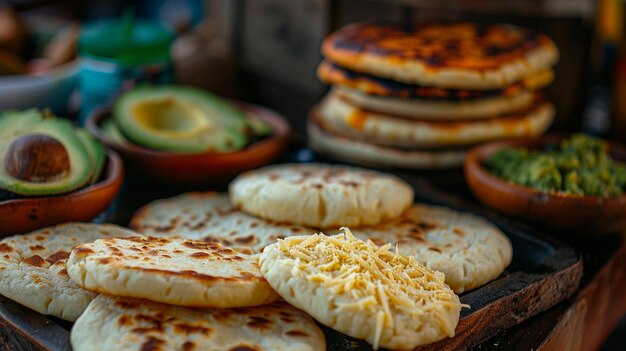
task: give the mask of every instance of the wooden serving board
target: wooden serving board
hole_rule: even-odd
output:
[[[445,185],[446,174],[431,176],[423,174],[394,172],[411,184],[416,190],[416,201],[447,206],[461,211],[470,212],[486,218],[494,223],[507,234],[513,245],[513,262],[499,278],[485,286],[461,295],[461,302],[470,305],[470,309],[463,309],[455,337],[423,347],[417,350],[452,350],[467,349],[557,304],[572,295],[577,289],[583,274],[582,260],[579,254],[570,246],[537,233],[522,224],[506,219],[468,199],[466,190],[459,186],[459,172],[453,172],[454,186]],[[41,315],[0,295],[0,350],[36,350],[59,351],[71,350],[69,339],[70,323],[51,317]],[[153,183],[144,176],[129,174],[121,195],[97,221],[115,223],[125,225],[132,214],[138,207],[152,200],[176,195],[184,191],[193,190],[179,187],[168,187]],[[363,341],[351,338],[328,328],[323,328],[327,338],[328,350],[371,350],[371,346]],[[313,161],[315,156],[306,149],[293,149],[284,161]],[[446,193],[427,179],[436,179],[447,188]],[[212,190],[225,191],[227,183],[210,186]]]

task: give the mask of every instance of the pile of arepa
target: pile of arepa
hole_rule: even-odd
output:
[[[316,351],[326,350],[324,334],[309,315],[282,301],[260,272],[258,257],[234,251],[217,243],[208,243],[185,239],[146,237],[130,230],[109,224],[68,223],[41,229],[27,234],[8,237],[0,240],[0,294],[35,311],[73,322],[70,339],[74,351],[167,350],[280,350]]]
[[[145,235],[198,242],[217,242],[238,252],[241,257],[258,257],[259,273],[280,298],[326,327],[368,342],[375,348],[406,350],[454,336],[463,306],[458,294],[480,287],[497,278],[512,261],[512,248],[507,236],[491,223],[474,215],[439,206],[415,203],[413,187],[394,175],[349,166],[309,163],[273,165],[243,173],[230,184],[228,194],[197,192],[154,201],[139,209],[130,221],[131,228]]]
[[[323,100],[310,111],[307,128],[311,147],[326,155],[351,162],[376,166],[419,169],[455,167],[462,163],[466,150],[473,145],[492,140],[539,136],[548,129],[554,118],[554,107],[540,90],[553,81],[552,67],[559,59],[558,49],[547,36],[530,29],[507,25],[492,25],[469,23],[417,23],[405,26],[389,24],[362,23],[345,26],[326,38],[322,46],[324,59],[318,69],[318,77],[332,88]]]
[[[316,351],[326,350],[326,338],[321,325],[370,343],[374,349],[408,350],[454,336],[464,306],[458,294],[484,285],[500,276],[512,260],[512,246],[505,234],[483,218],[444,207],[415,203],[413,188],[396,176],[355,167],[323,164],[280,164],[246,172],[231,183],[228,194],[197,192],[154,201],[139,209],[130,221],[131,230],[109,224],[70,223],[0,239],[0,294],[38,312],[73,322],[70,339],[74,351],[163,350],[229,350]]]

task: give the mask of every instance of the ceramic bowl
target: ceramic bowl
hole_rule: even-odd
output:
[[[235,103],[246,113],[253,114],[271,125],[273,133],[268,137],[253,143],[240,151],[224,153],[210,152],[195,154],[183,154],[166,152],[150,149],[131,143],[120,143],[108,137],[99,126],[110,116],[110,111],[106,110],[95,111],[88,119],[86,123],[87,129],[105,144],[119,153],[129,167],[151,178],[162,182],[184,184],[199,184],[227,180],[245,171],[263,166],[271,162],[285,149],[290,133],[290,127],[285,118],[267,108],[240,102]]]
[[[44,74],[31,74],[4,76],[0,77],[0,110],[9,109],[48,108],[57,113],[64,113],[70,96],[75,87],[79,69],[78,61],[74,61],[55,68]]]
[[[549,142],[557,142],[565,137],[549,135],[538,139],[526,139],[492,142],[473,148],[468,154],[464,164],[464,170],[466,182],[476,197],[484,204],[496,210],[512,216],[527,220],[538,225],[569,233],[573,233],[581,235],[590,235],[616,232],[626,227],[626,195],[614,197],[584,196],[579,196],[562,193],[547,192],[513,184],[493,175],[482,166],[483,162],[496,152],[502,148],[519,147],[531,149],[540,149]],[[626,150],[614,144],[610,144],[609,151],[613,158],[622,162],[626,161]]]
[[[100,181],[94,184],[67,194],[55,196],[4,200],[0,202],[0,237],[20,233],[26,233],[41,228],[67,222],[86,222],[91,220],[108,207],[115,197],[121,187],[124,176],[124,170],[122,161],[116,153],[109,151],[107,155],[107,165]]]

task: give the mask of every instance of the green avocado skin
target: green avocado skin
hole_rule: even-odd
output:
[[[531,150],[519,148],[509,148],[498,151],[487,160],[484,165],[493,174],[512,183],[545,191],[566,193],[571,195],[612,197],[622,195],[626,189],[626,165],[616,161],[607,153],[607,144],[602,140],[581,134],[576,134],[558,144],[548,146],[546,150]]]
[[[152,149],[176,153],[230,152],[240,150],[247,146],[249,142],[249,136],[254,133],[246,115],[228,101],[210,93],[199,89],[190,87],[160,85],[162,86],[142,86],[131,89],[118,98],[113,108],[113,117],[115,124],[123,136],[133,143]],[[156,128],[147,126],[136,118],[136,109],[143,104],[166,101],[172,102],[172,106],[187,107],[195,117],[202,116],[202,120],[192,120],[182,112],[177,114],[167,111],[168,107],[157,108],[150,117],[151,120],[161,120],[161,125]],[[187,123],[187,128],[184,133],[176,127]]]
[[[0,191],[4,200],[15,198],[14,194],[21,196],[43,196],[63,194],[77,189],[90,183],[94,174],[96,163],[91,157],[85,146],[79,137],[72,123],[68,120],[45,117],[37,110],[27,110],[25,111],[11,111],[0,114]],[[10,146],[16,139],[29,134],[45,134],[54,138],[64,146],[68,153],[70,164],[70,170],[63,178],[48,182],[28,182],[13,177],[6,171],[5,160]],[[101,144],[97,142],[100,148],[102,162],[104,162],[104,151]],[[98,146],[94,146],[94,160],[97,156]]]

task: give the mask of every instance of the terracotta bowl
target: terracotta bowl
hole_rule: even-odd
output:
[[[112,201],[120,189],[124,176],[124,170],[122,161],[116,153],[109,151],[106,172],[99,182],[68,194],[56,196],[8,200],[0,202],[0,237],[21,233],[26,233],[41,228],[67,222],[88,222],[104,210]]]
[[[88,119],[86,123],[87,129],[105,144],[120,153],[128,166],[148,175],[152,178],[163,182],[183,184],[198,184],[229,179],[244,171],[260,167],[269,163],[277,157],[284,149],[288,141],[290,130],[289,124],[283,117],[266,108],[237,101],[237,104],[244,112],[255,115],[271,125],[273,129],[273,135],[252,144],[240,151],[225,153],[210,152],[197,154],[181,154],[164,152],[150,149],[134,144],[127,143],[121,144],[110,138],[100,128],[101,123],[110,117],[110,111],[104,110],[94,112]]]
[[[486,205],[498,211],[520,218],[525,219],[538,225],[562,231],[567,234],[590,235],[613,233],[626,227],[626,194],[617,197],[577,196],[559,193],[552,193],[512,184],[493,175],[483,168],[482,163],[498,150],[508,147],[523,147],[531,149],[540,149],[548,142],[557,142],[565,136],[543,136],[539,139],[526,139],[492,142],[473,148],[468,154],[464,164],[465,179],[475,196]],[[610,153],[615,160],[626,161],[626,150],[619,146],[610,143]]]

